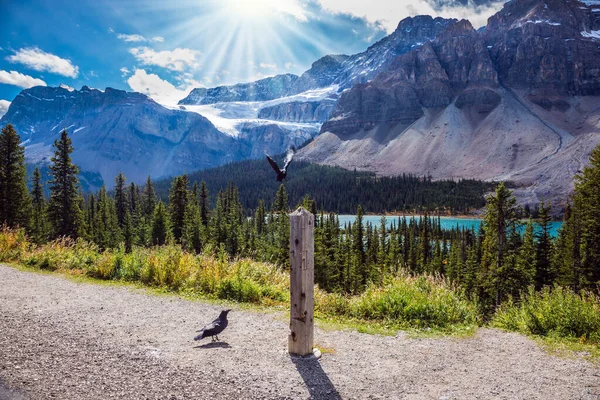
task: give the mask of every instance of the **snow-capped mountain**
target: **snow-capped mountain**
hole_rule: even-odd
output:
[[[72,158],[86,170],[100,173],[109,186],[117,172],[124,171],[132,180],[176,174],[270,153],[281,153],[292,144],[297,146],[315,138],[297,154],[300,159],[391,175],[405,173],[445,178],[507,179],[516,183],[521,201],[530,202],[567,196],[572,187],[572,176],[586,163],[591,150],[600,140],[600,1],[552,0],[512,0],[481,29],[475,30],[469,22],[423,16],[404,19],[393,33],[359,54],[323,56],[301,76],[281,75],[239,85],[195,89],[177,105],[161,106],[141,94],[107,90],[38,87],[23,91],[13,102],[0,124],[14,123],[26,144],[26,155],[29,161],[42,162],[49,156],[52,142],[63,127],[72,133],[76,151]]]
[[[536,203],[543,199],[565,199],[572,188],[573,177],[586,163],[592,148],[600,143],[600,41],[595,34],[600,32],[600,9],[595,2],[581,2],[574,0],[513,0],[505,5],[502,11],[490,18],[486,28],[478,32],[465,20],[450,26],[434,40],[395,59],[390,67],[365,84],[357,85],[342,94],[331,117],[323,126],[321,134],[297,156],[315,162],[375,171],[387,175],[403,173],[428,174],[435,178],[464,177],[492,180],[511,180],[519,185],[518,194],[523,202]]]

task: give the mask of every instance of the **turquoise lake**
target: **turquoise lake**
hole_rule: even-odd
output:
[[[441,228],[449,230],[456,227],[470,229],[474,228],[478,232],[482,220],[478,218],[466,218],[444,217],[440,217]],[[375,226],[379,226],[381,217],[376,215],[363,216],[363,222],[371,224]],[[356,215],[339,215],[340,226],[342,227],[349,222],[355,223]],[[392,226],[393,222],[397,227],[399,220],[404,217],[390,216],[386,216],[386,224],[388,228]],[[558,231],[562,225],[562,222],[555,222],[551,222],[551,235],[554,237],[558,236]],[[411,216],[406,216],[407,220],[410,220]],[[525,221],[522,228],[523,232],[525,227]],[[415,216],[417,219],[421,216]]]

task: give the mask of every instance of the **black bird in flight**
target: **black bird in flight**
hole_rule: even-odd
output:
[[[221,312],[218,318],[197,332],[200,333],[193,339],[196,341],[200,340],[209,336],[211,336],[213,343],[215,340],[219,340],[218,336],[228,325],[227,314],[232,310],[229,309],[221,311]]]
[[[287,152],[286,159],[285,157],[284,165],[282,169],[280,169],[275,161],[267,154],[266,157],[269,163],[274,170],[277,174],[277,181],[282,182],[286,177],[287,173],[287,169],[290,164],[291,163],[295,153],[294,147],[291,147]]]

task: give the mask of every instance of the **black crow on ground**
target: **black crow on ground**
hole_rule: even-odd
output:
[[[291,147],[288,151],[285,159],[283,168],[281,170],[275,161],[268,155],[265,155],[269,163],[274,170],[277,174],[277,181],[282,182],[286,177],[287,173],[287,169],[291,162],[294,156],[295,152],[294,147]]]
[[[205,326],[205,327],[198,331],[196,331],[200,333],[194,338],[195,342],[211,335],[212,341],[218,340],[219,340],[218,335],[227,327],[228,323],[227,316],[230,309],[222,311],[217,319],[216,319],[211,323]]]

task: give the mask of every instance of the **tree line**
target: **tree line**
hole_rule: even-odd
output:
[[[600,146],[592,153],[590,165],[577,177],[571,204],[567,207],[559,236],[554,240],[550,234],[551,206],[543,203],[537,210],[538,218],[527,222],[523,235],[519,228],[522,212],[510,190],[502,182],[486,200],[484,221],[478,231],[458,228],[442,230],[439,216],[430,216],[426,208],[420,218],[396,218],[390,227],[385,216],[377,226],[364,222],[364,211],[362,205],[357,206],[355,222],[340,226],[337,215],[318,211],[318,201],[307,195],[296,202],[290,202],[286,186],[280,185],[270,205],[260,198],[250,217],[245,209],[239,189],[231,182],[217,193],[213,205],[205,181],[191,183],[187,174],[172,179],[165,202],[159,198],[150,177],[143,186],[127,181],[123,173],[116,176],[114,192],[109,194],[105,187],[85,198],[81,193],[77,177],[78,169],[71,161],[72,144],[65,129],[55,142],[48,183],[49,199],[44,194],[44,183],[38,170],[33,172],[31,191],[27,189],[23,149],[18,135],[11,125],[7,125],[0,136],[0,222],[10,227],[23,227],[34,242],[42,243],[61,237],[81,238],[96,243],[101,250],[122,246],[127,253],[135,246],[158,246],[170,243],[179,244],[190,253],[213,252],[226,257],[246,257],[275,264],[285,268],[289,267],[289,220],[287,215],[291,208],[301,205],[315,214],[315,280],[325,291],[357,295],[372,285],[383,285],[402,270],[417,274],[440,274],[454,282],[479,303],[488,316],[508,298],[516,299],[531,285],[537,289],[556,284],[576,290],[597,290],[600,283]]]
[[[492,183],[466,179],[433,181],[430,177],[419,177],[408,174],[390,177],[377,177],[373,172],[352,171],[337,167],[326,166],[294,160],[291,165],[290,178],[286,183],[286,188],[291,204],[298,204],[307,193],[316,201],[320,209],[341,214],[354,214],[359,205],[373,213],[386,213],[410,211],[435,210],[450,214],[463,214],[485,206],[484,194],[496,186]],[[226,188],[232,182],[238,189],[242,205],[247,213],[255,211],[260,200],[269,201],[280,185],[274,178],[273,171],[265,160],[260,160],[246,160],[211,169],[190,173],[187,178],[191,184],[204,182],[215,193]],[[155,187],[160,198],[167,201],[172,179],[165,179],[156,182]],[[280,161],[281,156],[275,159]]]

